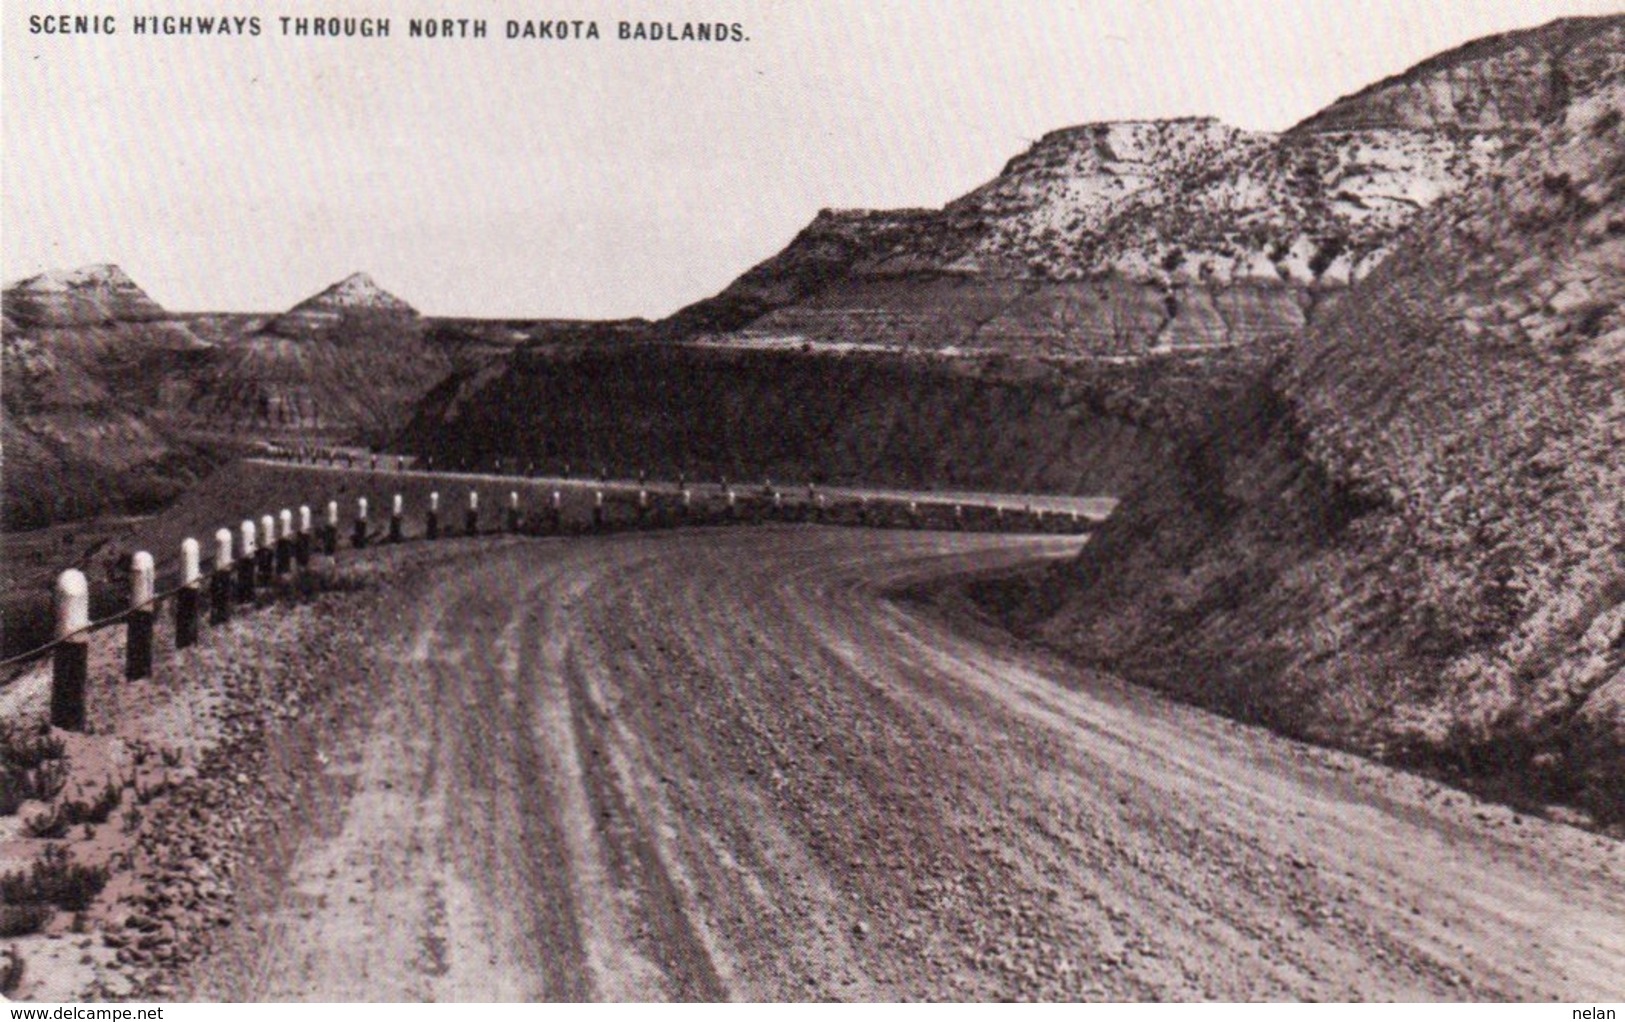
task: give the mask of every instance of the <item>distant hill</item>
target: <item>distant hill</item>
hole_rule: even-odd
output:
[[[268,332],[297,337],[361,325],[365,330],[390,321],[405,323],[418,319],[419,314],[411,305],[381,288],[368,274],[359,272],[351,275],[296,305],[285,313],[271,321],[266,328]]]
[[[50,271],[6,286],[3,298],[5,317],[17,326],[49,327],[95,326],[118,322],[131,323],[166,319],[169,315],[128,277],[121,268],[112,264],[98,264],[67,271]]]

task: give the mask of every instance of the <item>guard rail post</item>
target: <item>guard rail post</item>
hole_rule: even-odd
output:
[[[275,563],[275,524],[271,515],[262,515],[259,522],[258,547],[256,552],[257,570],[257,583],[263,586],[269,586],[273,580]]]
[[[511,533],[518,533],[520,526],[520,499],[517,491],[510,491],[510,498],[507,516],[507,531]]]
[[[130,605],[126,621],[126,679],[131,681],[150,677],[152,672],[154,631],[155,567],[151,554],[145,551],[137,551],[132,557]]]
[[[239,532],[241,541],[237,563],[237,602],[243,604],[252,604],[255,600],[255,528],[252,520],[244,520],[241,524]]]
[[[337,552],[339,524],[339,509],[336,501],[329,501],[325,510],[325,523],[322,537],[324,555],[330,558],[335,557]]]
[[[468,536],[474,536],[478,534],[479,518],[479,495],[477,490],[471,490],[469,494],[468,505],[465,516],[465,531]]]
[[[403,517],[403,496],[397,493],[392,496],[391,516],[388,537],[389,543],[398,543],[402,541],[403,535],[402,521]]]
[[[201,573],[200,568],[200,548],[196,539],[188,537],[181,543],[182,585],[175,597],[175,646],[177,650],[186,648],[196,643],[199,631],[199,614]]]
[[[55,591],[57,645],[55,649],[50,704],[51,723],[54,727],[83,732],[86,723],[85,698],[88,670],[89,587],[85,575],[77,569],[67,569],[58,576]]]
[[[367,545],[368,505],[367,497],[360,497],[357,501],[357,513],[353,528],[352,545],[357,549],[364,549]]]
[[[312,550],[312,519],[311,510],[308,505],[301,505],[299,509],[299,521],[298,532],[295,538],[295,548],[294,553],[295,561],[301,572],[309,568]]]
[[[210,581],[210,625],[218,626],[228,623],[231,616],[232,586],[232,535],[230,529],[220,528],[215,533],[215,552],[214,567]]]
[[[278,577],[285,577],[291,572],[293,557],[293,523],[292,512],[288,509],[283,509],[279,512],[278,521],[279,528],[275,549],[275,572]]]
[[[429,494],[429,506],[426,517],[426,535],[429,540],[436,540],[440,537],[439,514],[440,495],[437,490]]]

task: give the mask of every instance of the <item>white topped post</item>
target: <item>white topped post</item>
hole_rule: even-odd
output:
[[[78,569],[67,569],[58,576],[54,591],[56,648],[54,654],[50,707],[51,723],[58,728],[79,731],[85,730],[85,691],[88,674],[88,629],[90,622],[89,580]]]
[[[261,585],[270,585],[274,574],[275,560],[275,519],[269,514],[265,514],[259,519],[258,541],[256,551],[257,579]]]
[[[210,623],[216,626],[228,623],[231,613],[232,533],[230,529],[220,527],[215,534],[215,545],[214,566],[210,581]]]
[[[275,550],[275,571],[278,576],[286,576],[291,570],[293,558],[293,517],[290,509],[282,509],[278,516],[278,535]]]
[[[359,497],[357,501],[357,508],[353,531],[352,543],[356,549],[366,548],[368,538],[367,534],[369,507],[367,497]]]
[[[390,524],[389,529],[389,541],[396,544],[403,539],[403,524],[404,502],[402,494],[396,493],[392,496]]]
[[[155,565],[151,553],[138,550],[131,558],[131,575],[130,608],[126,617],[126,679],[133,680],[150,677],[152,670],[156,587],[155,582]]]
[[[301,570],[308,569],[312,550],[312,514],[309,505],[301,505],[298,510],[298,528],[294,541],[294,558],[296,563]]]
[[[324,554],[329,557],[336,556],[337,550],[339,527],[339,508],[336,500],[327,502],[325,510],[325,523],[323,528],[322,543]]]
[[[197,638],[201,591],[200,545],[196,539],[187,536],[181,544],[181,589],[177,592],[175,602],[175,645],[177,650],[186,648],[194,644]]]

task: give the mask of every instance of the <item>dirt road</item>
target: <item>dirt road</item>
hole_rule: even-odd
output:
[[[381,635],[370,661],[328,667],[368,692],[374,715],[315,753],[326,766],[325,794],[287,816],[279,865],[268,864],[229,939],[183,978],[182,995],[252,999],[681,998],[1616,998],[1625,996],[1625,865],[1617,842],[1488,805],[1424,781],[1211,716],[1025,648],[970,619],[887,597],[890,587],[952,572],[995,569],[1075,552],[1077,539],[784,527],[618,535],[598,540],[501,540],[434,563],[402,554],[397,615],[368,622]]]

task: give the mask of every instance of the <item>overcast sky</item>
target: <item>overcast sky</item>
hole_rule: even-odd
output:
[[[1620,0],[1207,0],[1047,2],[574,2],[566,5],[505,0],[297,3],[100,3],[85,9],[117,16],[116,35],[53,37],[29,34],[28,16],[73,10],[69,4],[5,0],[3,19],[3,277],[9,281],[47,269],[116,261],[163,306],[179,310],[280,310],[357,269],[431,315],[656,317],[713,292],[787,242],[821,207],[937,206],[978,185],[1047,130],[1097,120],[1207,114],[1246,128],[1282,129],[1339,97],[1465,40],[1573,13],[1608,13]],[[130,34],[133,14],[216,12],[221,6],[262,18],[259,38],[152,38]],[[740,22],[749,41],[722,44],[619,41],[620,20]],[[301,13],[390,16],[390,39],[284,39],[279,16]],[[546,14],[597,20],[599,41],[506,40],[504,23]],[[491,33],[485,40],[408,39],[408,17],[484,17]]]

